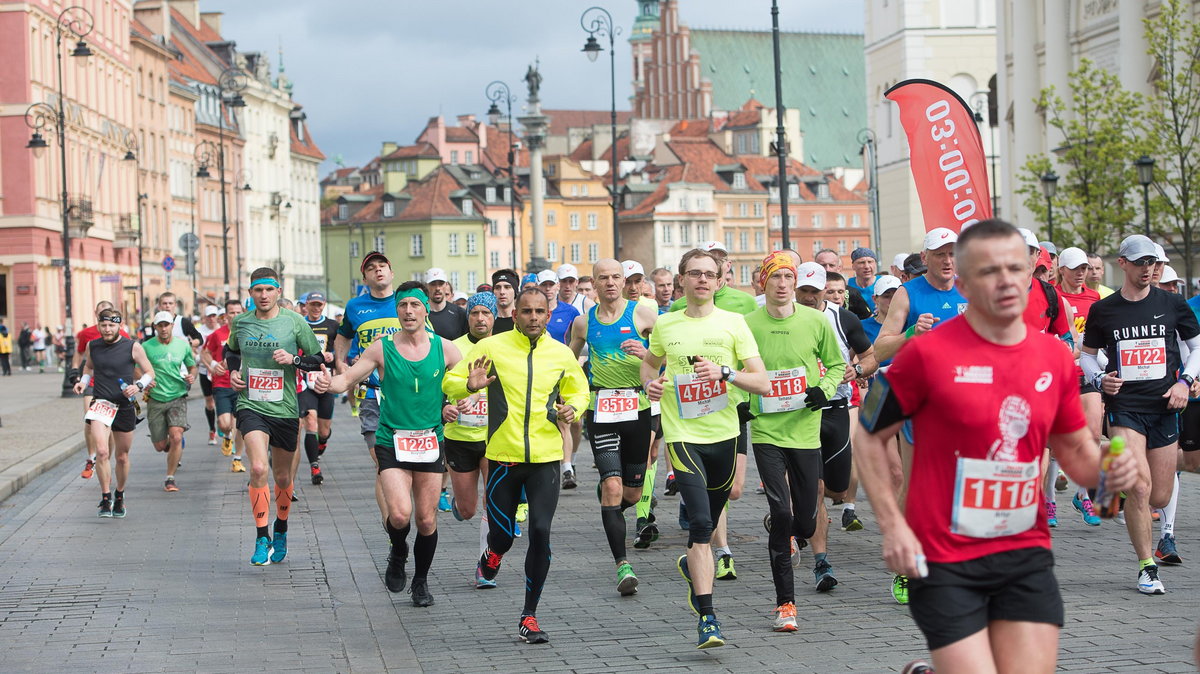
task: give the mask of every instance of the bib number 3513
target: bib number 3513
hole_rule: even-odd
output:
[[[695,374],[690,373],[676,375],[674,381],[680,417],[686,419],[699,418],[719,411],[727,407],[728,401],[726,383],[722,381],[698,381]]]
[[[394,435],[394,444],[396,460],[401,462],[422,463],[432,463],[437,461],[440,456],[438,439],[436,433],[432,430],[395,430]]]
[[[1040,474],[1038,462],[1003,462],[978,459],[958,458],[951,526],[952,533],[975,538],[993,538],[1018,534],[1029,530],[1035,525],[1038,509],[1038,491],[1037,484]]]
[[[596,408],[594,412],[594,419],[596,423],[614,423],[637,420],[639,412],[639,399],[636,391],[625,389],[603,389],[597,392]]]

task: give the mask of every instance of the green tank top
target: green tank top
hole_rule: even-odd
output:
[[[389,447],[393,446],[393,435],[396,430],[418,430],[435,429],[439,442],[443,440],[442,407],[442,382],[445,371],[445,361],[441,338],[429,331],[430,349],[426,357],[420,361],[413,362],[403,358],[397,350],[392,335],[381,338],[384,357],[384,373],[380,389],[380,417],[376,433],[376,444]]]

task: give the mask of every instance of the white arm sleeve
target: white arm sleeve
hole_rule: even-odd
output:
[[[1194,379],[1200,376],[1200,335],[1184,341],[1184,344],[1189,350],[1183,369],[1184,373],[1190,376]]]
[[[1097,354],[1090,354],[1085,351],[1080,354],[1079,363],[1087,382],[1094,383],[1096,376],[1104,373],[1104,369],[1101,366],[1097,358]]]

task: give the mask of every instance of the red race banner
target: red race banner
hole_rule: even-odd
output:
[[[922,209],[926,232],[938,227],[945,227],[957,232],[964,226],[992,217],[992,207],[983,142],[972,112],[966,103],[952,90],[937,82],[921,79],[910,79],[897,84],[884,93],[885,97],[897,104],[910,147],[910,163]]]

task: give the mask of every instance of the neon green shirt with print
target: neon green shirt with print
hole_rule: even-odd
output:
[[[456,421],[445,424],[444,429],[445,438],[463,442],[487,442],[487,423],[486,404],[487,388],[476,393],[481,397],[473,411],[481,413],[473,417],[472,422],[483,422],[476,426],[468,426]],[[473,340],[469,332],[452,341],[464,357],[471,352],[478,340]],[[459,401],[452,401],[456,404]]]
[[[661,402],[663,435],[666,442],[685,442],[709,444],[733,438],[738,435],[739,428],[734,391],[741,391],[727,382],[728,404],[722,409],[696,418],[682,419],[675,381],[677,376],[694,372],[688,360],[689,356],[701,356],[717,364],[736,368],[741,361],[759,356],[758,346],[742,315],[714,307],[710,314],[702,318],[692,318],[683,311],[670,312],[659,317],[651,334],[649,349],[652,354],[664,357],[666,380]]]
[[[156,337],[142,344],[155,374],[154,386],[150,388],[148,392],[151,399],[160,402],[169,402],[187,394],[187,385],[181,373],[181,366],[191,367],[195,365],[194,355],[186,339],[174,336],[168,344],[164,344]]]
[[[828,398],[833,398],[844,373],[845,365],[836,336],[830,323],[822,312],[794,303],[793,315],[783,318],[773,318],[764,306],[744,318],[760,349],[761,357],[768,372],[803,368],[804,389],[819,385]],[[755,443],[771,444],[783,448],[820,449],[821,411],[809,411],[803,407],[788,411],[763,412],[763,396],[751,394],[751,409],[756,415],[751,424],[752,437]],[[791,392],[792,384],[780,382],[783,392]],[[829,368],[823,378],[818,359]]]
[[[305,354],[319,353],[321,348],[314,333],[302,316],[289,310],[280,310],[275,318],[263,320],[257,317],[255,311],[245,312],[235,317],[231,325],[227,345],[240,353],[242,361],[240,376],[247,387],[239,392],[237,410],[248,409],[268,417],[294,419],[298,417],[296,394],[296,368],[291,364],[281,365],[275,362],[273,354],[276,349],[282,349],[296,356],[302,349]]]

